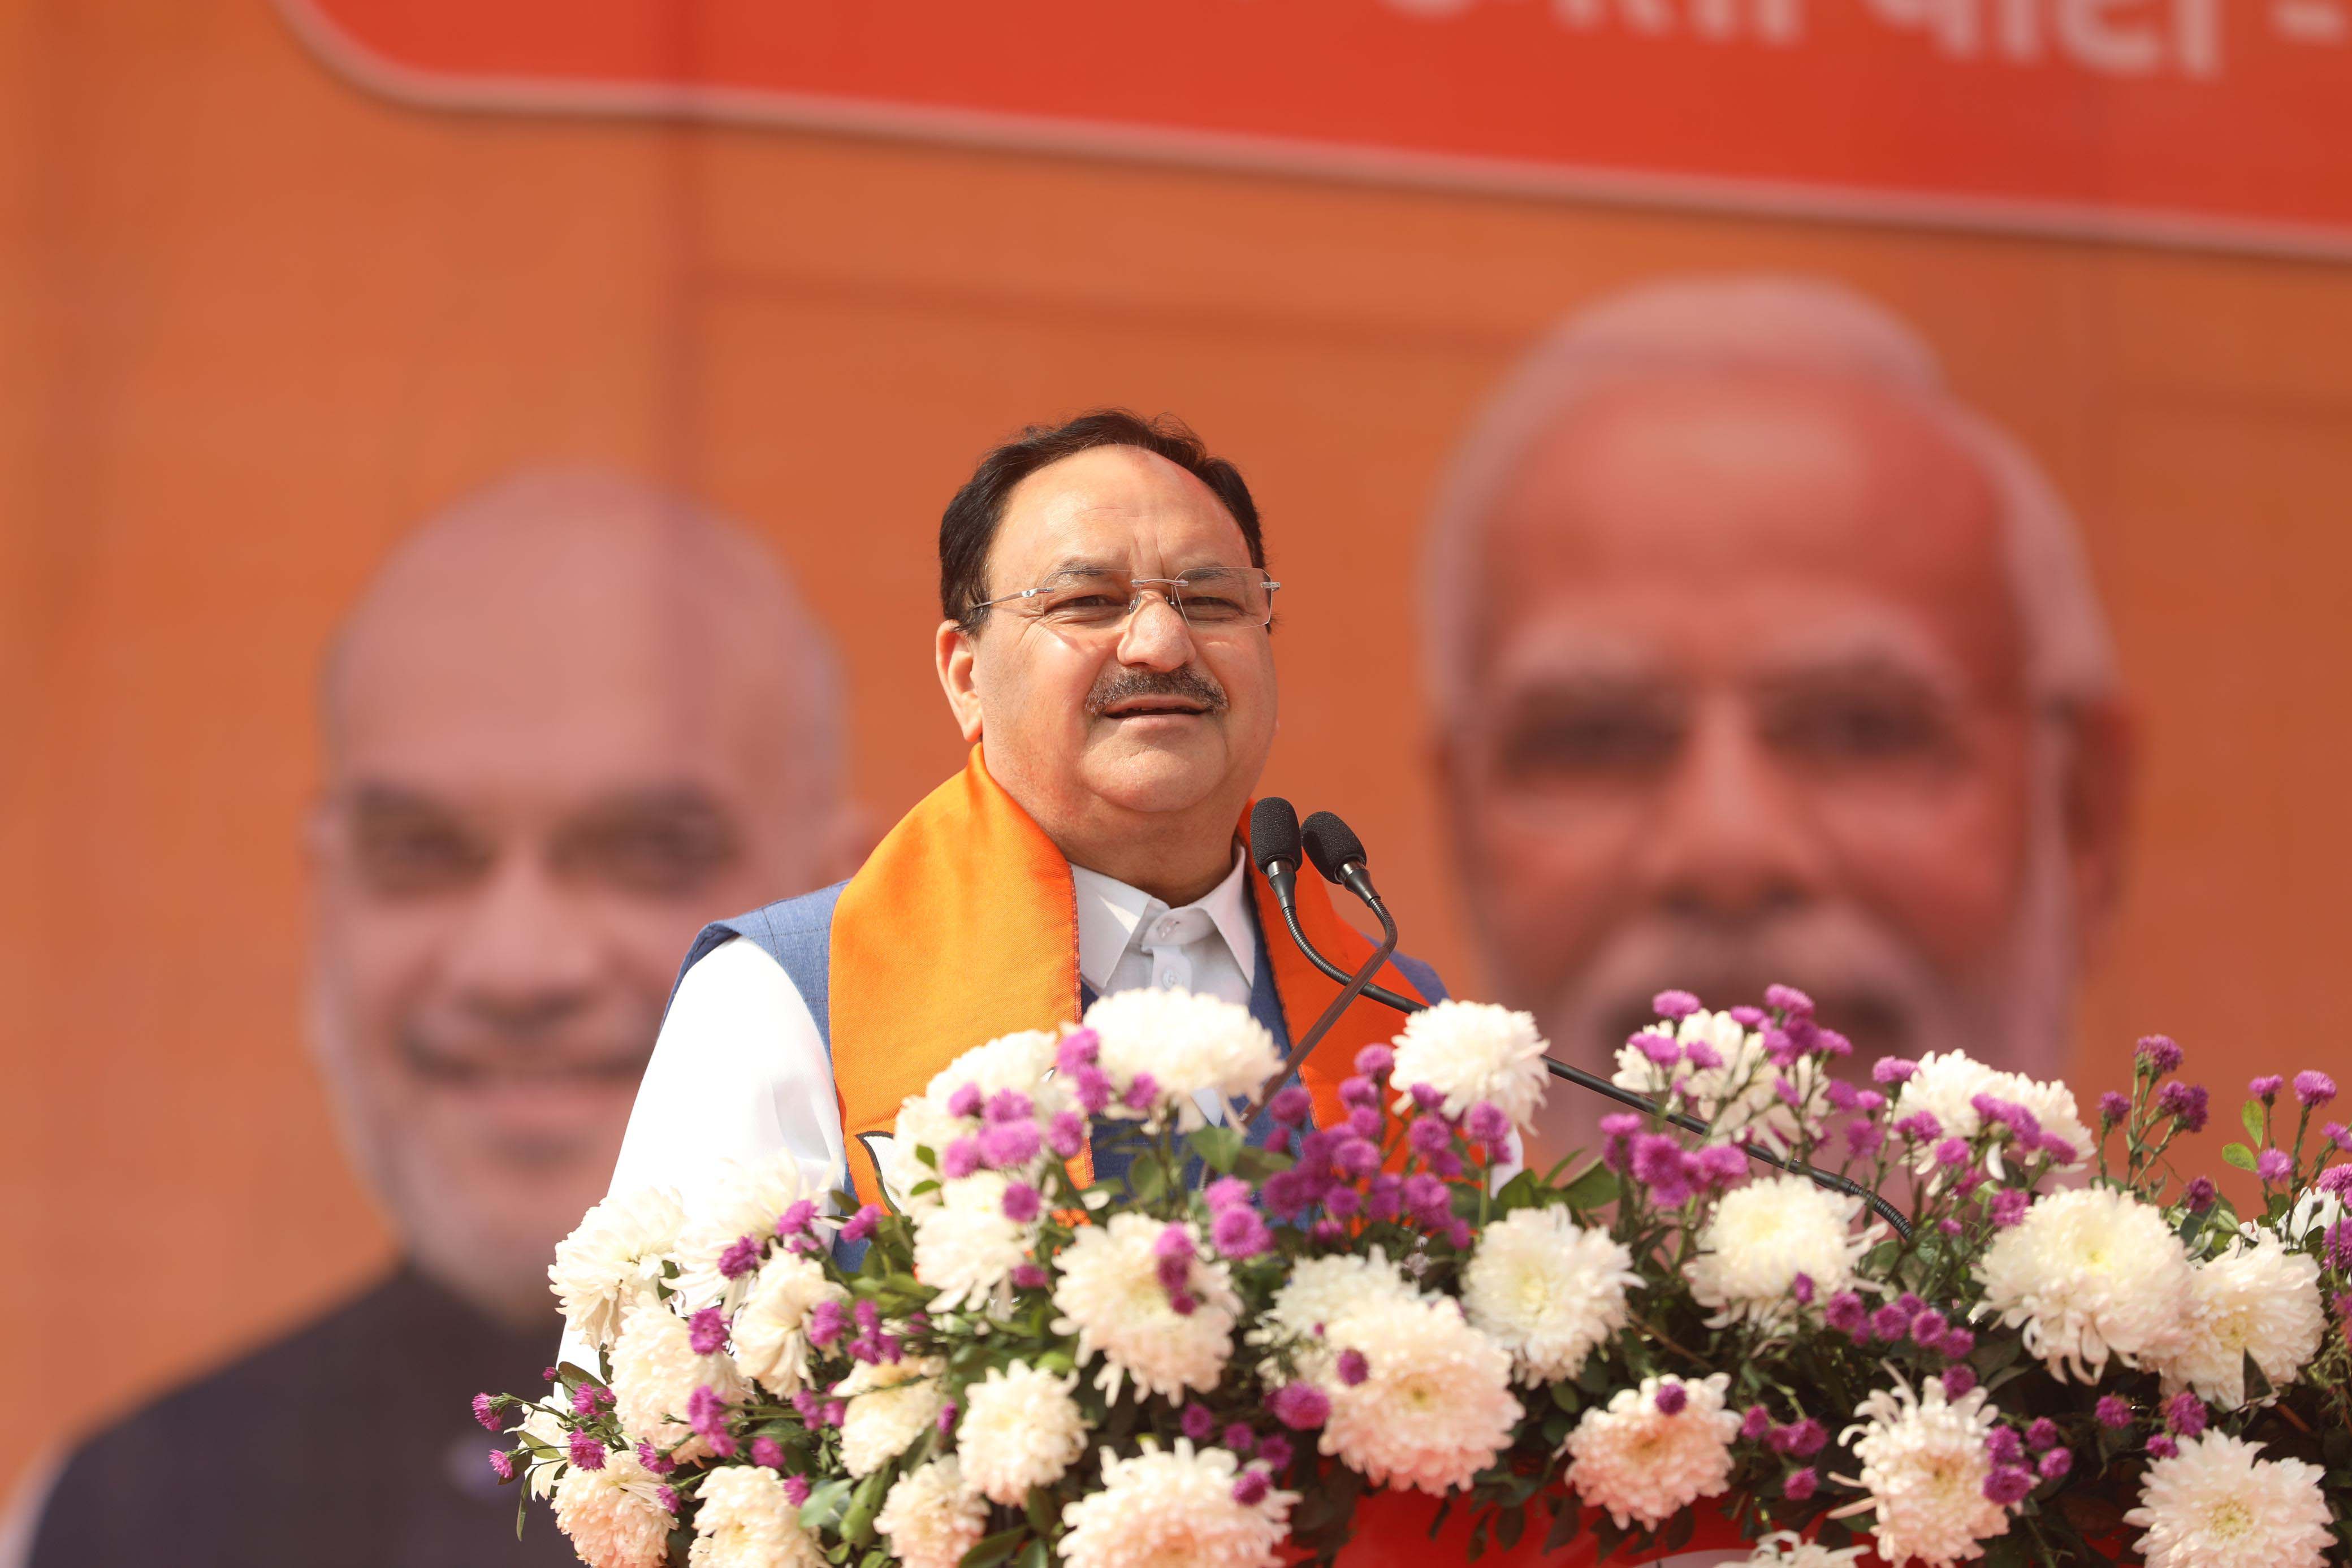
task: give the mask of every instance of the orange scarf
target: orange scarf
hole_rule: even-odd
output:
[[[989,776],[976,745],[963,771],[936,789],[895,826],[841,894],[833,916],[830,953],[830,1036],[835,1082],[853,1182],[862,1201],[877,1201],[879,1179],[860,1135],[891,1131],[902,1102],[967,1050],[1004,1033],[1072,1022],[1078,1017],[1079,986],[1075,891],[1069,864],[1032,818]],[[1389,1040],[1403,1022],[1396,1009],[1360,997],[1338,1020],[1300,1070],[1321,1124],[1333,1125],[1344,1113],[1337,1093],[1361,1046]],[[1270,885],[1253,865],[1249,878],[1284,1019],[1295,1040],[1340,989],[1287,940]],[[1333,909],[1323,882],[1310,873],[1297,883],[1299,924],[1318,948],[1350,971],[1369,958],[1373,945]],[[1390,965],[1380,982],[1417,998],[1421,993]]]

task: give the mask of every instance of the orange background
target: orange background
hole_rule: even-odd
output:
[[[1181,412],[1250,473],[1284,581],[1286,719],[1269,784],[1349,816],[1373,847],[1412,946],[1477,990],[1447,893],[1418,741],[1381,734],[1414,701],[1411,564],[1435,466],[1476,401],[1533,332],[1567,308],[1658,271],[1767,267],[1828,274],[1886,301],[1937,343],[1961,392],[2020,434],[2081,510],[2148,735],[2137,872],[2118,944],[2084,1005],[2079,1086],[2105,1087],[2136,1033],[2168,1029],[2228,1093],[2255,1068],[2326,1064],[2352,1082],[2342,889],[2352,880],[2344,716],[2352,710],[2352,267],[2278,260],[1646,211],[761,131],[425,113],[375,102],[321,68],[259,0],[25,0],[0,7],[0,1479],[47,1441],[310,1311],[385,1256],[384,1232],[341,1163],[300,1038],[300,810],[315,779],[310,688],[323,637],[394,539],[452,497],[527,462],[607,461],[688,486],[761,530],[828,599],[852,674],[857,793],[887,816],[960,759],[929,669],[936,517],[978,450],[1019,423],[1107,401]]]

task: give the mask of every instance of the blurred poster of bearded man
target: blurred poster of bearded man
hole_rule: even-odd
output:
[[[1846,290],[1812,280],[1738,277],[1654,283],[1602,301],[1565,322],[1521,363],[1456,451],[1429,538],[1427,651],[1442,776],[1467,902],[1498,998],[1536,1011],[1559,1057],[1602,1072],[1660,988],[1690,988],[1713,1007],[1756,1000],[1772,980],[1800,986],[1856,1045],[1856,1059],[1961,1048],[1994,1064],[2045,1076],[2062,1069],[2074,983],[2114,913],[2125,852],[2132,737],[2105,624],[2072,517],[2022,449],[1950,395],[1932,351],[1899,320]],[[1602,1102],[1555,1093],[1545,1139],[1560,1148],[1590,1143]]]
[[[604,1190],[684,945],[708,918],[780,889],[816,887],[856,862],[867,842],[844,799],[838,674],[825,637],[763,547],[675,497],[617,476],[555,471],[520,476],[460,502],[396,551],[339,632],[320,683],[325,785],[311,824],[313,1039],[355,1164],[392,1224],[403,1256],[388,1276],[360,1295],[222,1370],[167,1394],[82,1444],[63,1469],[40,1516],[30,1559],[37,1566],[382,1564],[390,1568],[564,1563],[571,1551],[544,1521],[517,1543],[514,1492],[499,1489],[467,1406],[474,1390],[536,1386],[559,1323],[546,1273],[553,1247]],[[358,1431],[374,1460],[362,1467],[337,1449]]]

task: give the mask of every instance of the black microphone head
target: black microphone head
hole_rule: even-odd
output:
[[[1263,873],[1276,861],[1284,861],[1296,868],[1301,862],[1301,830],[1293,804],[1281,797],[1265,797],[1255,803],[1250,818],[1250,852],[1254,862]]]
[[[1341,883],[1341,868],[1351,862],[1368,866],[1368,857],[1360,838],[1337,816],[1329,811],[1318,811],[1307,818],[1301,831],[1307,854],[1320,873],[1329,882]]]

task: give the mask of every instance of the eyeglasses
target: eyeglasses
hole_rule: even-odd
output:
[[[973,605],[966,625],[975,624],[982,612],[999,605],[1022,603],[1027,615],[1049,626],[1072,630],[1102,630],[1121,625],[1150,598],[1164,599],[1192,629],[1210,631],[1262,628],[1271,624],[1273,591],[1282,585],[1256,569],[1207,568],[1173,578],[1140,578],[1112,570],[1074,570],[1055,573],[1036,587]]]

